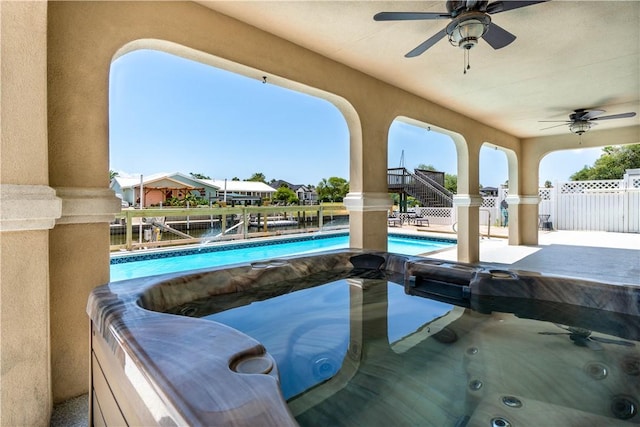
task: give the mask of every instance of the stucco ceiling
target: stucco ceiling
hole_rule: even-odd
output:
[[[542,120],[565,120],[575,108],[595,108],[606,110],[606,115],[632,111],[640,113],[640,1],[552,1],[492,15],[492,21],[518,37],[512,44],[496,51],[483,41],[470,51],[470,71],[463,73],[463,50],[450,45],[445,38],[417,58],[404,58],[405,54],[447,25],[450,20],[375,22],[372,16],[381,11],[415,11],[446,12],[446,1],[200,1],[203,5],[285,39],[460,113],[521,138],[569,133],[568,127],[563,126],[541,130],[554,124],[538,123]],[[640,125],[640,114],[632,118],[600,121],[596,129]]]

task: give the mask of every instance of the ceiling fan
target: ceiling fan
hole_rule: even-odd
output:
[[[600,343],[612,344],[630,347],[636,346],[633,342],[602,337],[593,336],[592,331],[582,328],[569,326],[565,326],[558,324],[553,324],[556,326],[567,331],[568,332],[538,332],[538,334],[545,335],[568,335],[571,341],[576,345],[582,347],[587,347],[598,352],[604,349]]]
[[[374,16],[374,21],[425,20],[451,19],[450,23],[443,29],[406,54],[405,57],[416,57],[424,52],[446,36],[452,45],[463,49],[467,52],[477,44],[481,37],[494,49],[500,49],[512,43],[517,37],[496,24],[492,23],[490,15],[520,8],[544,2],[549,0],[527,1],[497,1],[493,2],[473,0],[448,0],[446,4],[447,12],[380,12]],[[467,62],[465,72],[469,67]]]
[[[593,126],[597,125],[596,121],[634,117],[637,113],[633,112],[629,112],[605,116],[600,116],[606,111],[602,110],[598,110],[578,109],[569,115],[569,120],[565,121],[539,121],[542,122],[563,122],[559,125],[554,125],[540,130],[544,130],[560,126],[568,125],[570,130],[577,135],[581,135],[589,130]]]

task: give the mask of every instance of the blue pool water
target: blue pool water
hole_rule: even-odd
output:
[[[278,241],[268,241],[244,243],[221,246],[204,246],[200,248],[112,257],[110,271],[111,281],[117,281],[161,274],[187,271],[197,269],[263,260],[286,256],[307,254],[322,251],[349,248],[348,234],[335,236],[312,238],[308,237],[287,239]],[[455,245],[455,240],[447,239],[435,239],[420,237],[409,237],[394,235],[390,235],[388,242],[388,252],[410,255],[417,255],[435,251]]]

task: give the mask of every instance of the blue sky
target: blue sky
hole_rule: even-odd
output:
[[[203,173],[214,179],[249,178],[253,173],[262,172],[268,180],[281,178],[294,184],[317,184],[321,179],[336,176],[349,179],[349,135],[346,123],[340,112],[327,101],[161,52],[145,50],[127,54],[113,61],[110,78],[110,169],[122,174],[145,175],[161,172]],[[453,174],[457,173],[455,146],[447,136],[396,121],[389,131],[388,167],[398,167],[404,150],[404,166],[414,168],[420,164],[433,165],[436,169]],[[565,180],[585,165],[591,165],[601,155],[601,149],[585,149],[553,153],[543,159],[540,170],[541,185],[546,180]],[[503,152],[484,147],[481,152],[480,183],[485,186],[496,186],[507,181],[507,163]]]

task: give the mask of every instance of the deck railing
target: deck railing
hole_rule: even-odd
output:
[[[404,167],[398,168],[389,168],[387,173],[388,189],[391,192],[403,192],[417,199],[423,206],[436,207],[450,207],[453,205],[452,200],[452,194],[427,174],[428,171],[423,171],[417,170],[415,174],[410,172]]]
[[[167,208],[123,209],[111,224],[111,251],[161,247],[190,244],[206,244],[220,241],[309,232],[348,227],[348,213],[343,204],[323,204],[308,206],[259,206]]]

